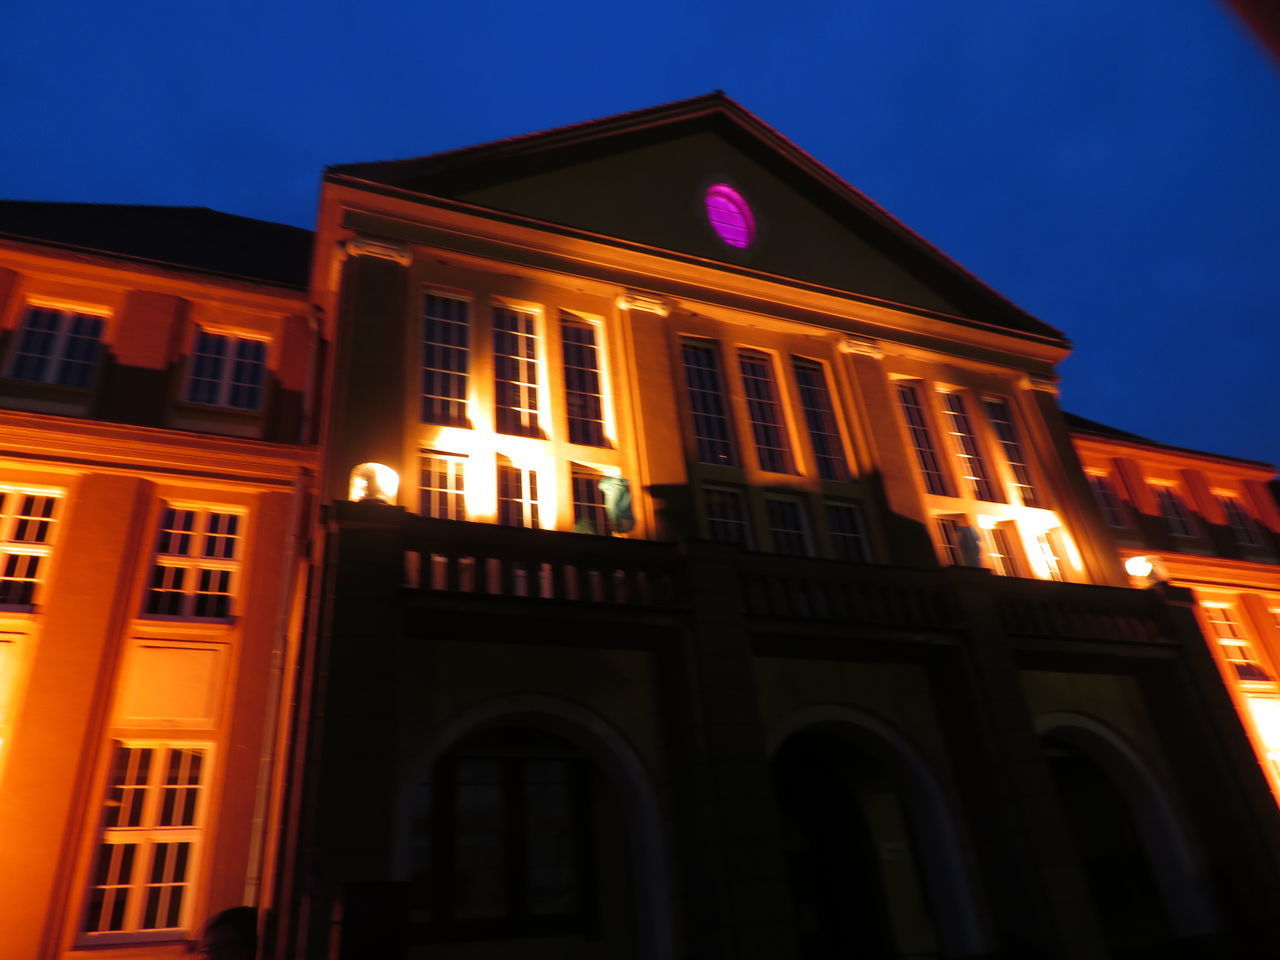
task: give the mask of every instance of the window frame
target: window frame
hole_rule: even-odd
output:
[[[1234,494],[1214,493],[1213,495],[1222,510],[1228,526],[1232,533],[1235,544],[1242,547],[1257,548],[1263,545],[1260,527],[1257,520],[1245,505],[1242,498]]]
[[[426,426],[444,426],[468,429],[472,427],[470,412],[470,394],[474,363],[474,342],[476,334],[474,298],[469,295],[427,286],[422,292],[417,362],[415,367],[418,379],[418,424]],[[431,321],[460,326],[465,332],[464,345],[448,344],[438,340],[428,340],[429,325]],[[427,379],[431,373],[443,378],[456,377],[460,379],[461,397],[455,397],[426,393]],[[428,352],[432,349],[459,352],[465,361],[465,370],[446,370],[443,366],[427,366]],[[464,321],[441,317],[432,317],[429,312],[432,298],[462,305],[465,316]],[[426,416],[429,401],[461,405],[458,416],[442,415],[439,419]]]
[[[1265,658],[1264,647],[1251,636],[1241,610],[1236,603],[1212,600],[1199,600],[1197,604],[1208,627],[1207,636],[1217,647],[1220,658],[1233,670],[1235,681],[1243,683],[1275,683],[1276,676]],[[1231,650],[1239,651],[1240,657],[1230,657]],[[1216,611],[1220,616],[1220,620],[1211,615],[1211,611]],[[1245,676],[1249,671],[1255,671],[1259,675]]]
[[[598,917],[595,871],[596,845],[591,823],[593,766],[589,757],[567,744],[562,749],[553,744],[532,748],[474,745],[463,742],[436,760],[429,778],[429,811],[427,817],[427,878],[417,886],[427,893],[429,915],[413,924],[421,939],[428,943],[580,934],[593,935]],[[491,762],[498,767],[497,793],[502,827],[494,833],[502,852],[502,909],[493,915],[459,918],[449,896],[450,883],[433,881],[436,875],[451,875],[455,869],[458,837],[457,795],[460,784],[458,770],[461,763],[478,760]],[[529,763],[562,762],[566,769],[568,811],[565,820],[573,825],[573,870],[578,902],[573,910],[557,913],[537,913],[530,911],[526,898],[532,865],[528,853],[528,800],[520,788],[530,783],[525,777]]]
[[[563,407],[566,439],[572,444],[607,449],[611,448],[608,380],[605,369],[605,350],[604,325],[602,321],[587,317],[575,311],[561,308],[559,312],[560,371],[563,387]],[[570,362],[570,352],[574,348],[594,357],[594,368]],[[598,417],[575,416],[573,398],[586,398],[578,402],[589,408],[594,404]],[[594,380],[595,392],[570,385],[572,371],[581,371],[580,376],[571,379]],[[566,337],[566,330],[584,330],[590,332],[590,344]],[[585,430],[589,435],[579,432]]]
[[[1149,485],[1167,533],[1171,536],[1181,539],[1199,539],[1200,532],[1186,499],[1174,485],[1170,484],[1151,482]],[[1175,508],[1176,517],[1170,516],[1169,505]],[[1175,519],[1178,526],[1185,528],[1186,532],[1179,532],[1175,528]]]
[[[204,892],[206,867],[203,847],[208,843],[208,822],[214,813],[213,795],[216,783],[216,744],[206,739],[165,739],[122,735],[109,738],[105,774],[99,788],[100,805],[83,881],[76,924],[76,942],[78,946],[184,941],[194,932]],[[184,889],[177,926],[142,927],[140,921],[145,918],[147,890],[156,884],[151,880],[157,846],[164,843],[189,843],[184,880],[180,884]],[[103,848],[128,843],[135,846],[128,884],[110,884],[130,891],[122,920],[137,921],[117,930],[87,930],[98,877]],[[126,809],[111,798],[115,789],[135,790],[139,787],[114,784],[115,758],[117,749],[164,751],[161,757],[151,757],[138,825],[107,825],[107,815],[112,806]],[[161,825],[166,787],[180,790],[194,787],[196,796],[190,824]],[[172,753],[179,750],[200,752],[200,780],[195,784],[166,784],[165,779]]]
[[[780,389],[776,358],[772,353],[755,347],[738,346],[736,353],[740,387],[757,466],[761,472],[794,475],[797,471],[792,440]],[[748,373],[748,365],[753,365],[758,372]]]
[[[853,474],[848,446],[845,441],[827,364],[820,360],[792,354],[790,371],[795,385],[797,409],[804,423],[817,476],[824,481],[847,483],[851,481]],[[801,371],[813,376],[816,382],[802,383]],[[810,405],[810,396],[816,396],[821,406]]]
[[[0,611],[13,612],[32,612],[38,607],[49,572],[62,520],[61,514],[66,494],[64,489],[37,485],[0,484],[0,585],[10,583],[32,583],[30,599],[10,603],[0,602]],[[34,497],[46,498],[54,504],[49,517],[36,517],[20,514],[17,509],[10,509],[10,498]],[[14,540],[23,519],[45,522],[50,529],[44,540]],[[10,558],[24,556],[38,558],[34,576],[8,577]]]
[[[418,514],[425,518],[464,521],[468,519],[466,492],[466,475],[469,469],[469,456],[430,449],[420,449],[418,455]],[[431,487],[424,483],[427,461],[441,461],[449,466],[444,472],[446,487]],[[427,510],[428,504],[437,501],[435,496],[428,497],[428,493],[437,494],[448,506],[445,513],[457,512],[457,516],[444,516]]]
[[[931,391],[924,381],[911,378],[899,378],[892,381],[898,415],[907,439],[907,450],[911,451],[916,468],[915,472],[927,496],[956,497],[954,481],[942,450],[940,433],[928,400]]]
[[[823,502],[823,519],[825,520],[832,557],[840,562],[860,564],[876,563],[876,553],[867,523],[867,512],[860,501],[846,500],[828,500]],[[839,510],[847,510],[854,519],[855,534],[837,533],[835,524],[831,523],[833,512]],[[844,556],[844,550],[837,544],[847,542],[856,545],[853,551],[857,557]]]
[[[495,472],[495,500],[496,512],[495,517],[497,525],[528,529],[541,529],[541,507],[539,489],[539,469],[517,464],[501,454],[496,457]],[[520,496],[516,498],[503,498],[503,470],[512,470],[517,474],[520,487]],[[518,504],[521,523],[511,523],[504,519],[504,504]]]
[[[1087,481],[1105,524],[1111,529],[1124,530],[1132,528],[1132,523],[1128,512],[1111,475],[1104,473],[1087,473]],[[1120,522],[1113,522],[1113,514]]]
[[[542,368],[546,344],[542,324],[544,313],[540,307],[493,300],[489,306],[490,329],[489,334],[493,400],[493,419],[495,432],[500,435],[545,439],[543,392],[545,388],[545,372]],[[502,352],[499,348],[499,337],[513,337],[515,346],[528,347],[529,355]],[[527,319],[527,329],[502,327],[498,323],[503,314]],[[523,379],[505,378],[499,374],[504,361],[512,363],[517,373],[530,375]],[[520,403],[510,404],[501,402],[504,387],[509,388]]]
[[[681,336],[678,341],[680,367],[682,372],[684,405],[690,427],[689,436],[694,462],[704,466],[740,469],[742,463],[733,415],[732,404],[723,367],[723,351],[719,340],[693,336]],[[711,366],[697,366],[689,364],[691,351],[711,358]],[[695,383],[692,374],[696,371],[714,380],[714,389]],[[703,396],[713,399],[716,410],[707,409],[694,398]],[[704,436],[701,427],[719,424],[721,436],[714,436],[710,431]]]
[[[762,495],[764,515],[768,528],[770,552],[783,556],[802,557],[812,557],[816,555],[811,519],[808,514],[806,498],[778,494],[766,491]],[[799,523],[798,529],[791,530],[780,527],[775,522],[775,515],[770,505],[777,505],[781,507],[793,507]],[[800,550],[782,549],[779,544],[780,532],[788,536],[798,536],[802,542]]]
[[[748,550],[755,550],[755,533],[750,498],[746,490],[742,487],[718,484],[702,484],[701,491],[706,534],[709,541]],[[725,502],[736,501],[740,508],[739,519],[717,516],[713,516],[710,494],[721,495],[726,498]],[[742,539],[716,537],[717,524],[737,525],[742,531]]]
[[[239,505],[213,504],[161,498],[152,528],[154,532],[150,557],[143,583],[138,619],[152,621],[167,621],[222,625],[234,623],[238,617],[236,607],[244,566],[244,555],[248,538],[248,509]],[[149,612],[148,608],[157,584],[154,576],[159,568],[175,568],[185,570],[182,589],[167,589],[160,592],[182,595],[182,610],[178,613]],[[197,541],[203,546],[210,536],[231,540],[236,552],[231,558],[208,557],[198,553]],[[228,613],[224,616],[200,616],[194,612],[198,597],[203,596],[226,596]],[[192,553],[184,554],[161,553],[160,548],[162,537],[169,532],[187,533],[191,540]],[[192,531],[170,531],[164,525],[169,510],[193,512],[197,517]],[[228,573],[226,591],[201,592],[198,588],[201,575],[204,571]],[[237,531],[229,535],[209,530],[209,518],[214,515],[237,517]]]
[[[194,327],[186,360],[186,368],[181,396],[182,402],[198,408],[216,410],[250,416],[261,416],[267,407],[274,339],[269,335],[255,331],[229,330],[213,325],[207,326],[196,323]],[[220,377],[195,377],[198,357],[212,355],[196,353],[204,336],[218,338],[227,342],[227,353],[220,359],[223,365]],[[235,366],[242,361],[236,356],[242,343],[257,343],[262,345],[262,359],[253,364],[261,369],[261,382],[257,384],[246,384],[234,380]],[[238,387],[250,387],[256,391],[256,404],[252,406],[235,405],[230,402],[232,391]],[[216,383],[216,397],[213,401],[194,398],[193,393],[196,383]]]
[[[978,429],[969,392],[959,388],[936,386],[934,392],[940,405],[945,435],[951,439],[946,442],[951,451],[953,467],[959,479],[968,483],[969,487],[967,499],[989,503],[1007,503],[1007,498],[997,477],[991,467],[991,462]]]
[[[13,341],[4,365],[4,377],[17,382],[35,384],[66,390],[87,391],[92,388],[100,366],[99,362],[113,315],[110,309],[94,305],[65,303],[34,297],[27,297],[12,331]],[[38,378],[17,375],[16,369],[22,356],[36,356],[20,352],[28,319],[36,310],[56,314],[59,318],[50,351],[46,356],[47,370]],[[72,329],[76,318],[93,318],[99,322],[93,358],[88,362],[72,360],[73,364],[83,364],[89,368],[82,384],[62,383],[59,378],[68,360],[67,349],[72,339]]]

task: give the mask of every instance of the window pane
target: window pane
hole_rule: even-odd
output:
[[[526,895],[529,913],[533,915],[561,915],[576,912],[579,902],[577,883],[577,848],[569,764],[561,760],[526,760],[521,763],[523,778],[523,810],[525,817],[525,867]]]
[[[937,456],[934,442],[917,387],[909,383],[899,383],[897,387],[899,401],[927,491],[931,494],[949,496],[951,492]]]
[[[1031,507],[1040,506],[1032,480],[1030,469],[1025,456],[1009,402],[1002,398],[988,398],[984,404],[990,421],[1000,443],[1006,460],[1014,477],[1015,486],[1023,505]]]
[[[504,802],[502,768],[499,761],[488,759],[459,759],[456,765],[456,780],[453,799],[454,815],[454,875],[449,888],[452,894],[454,917],[460,920],[502,916],[507,912],[506,806]]]
[[[262,386],[264,382],[266,366],[266,345],[263,341],[241,339],[236,342],[234,363],[232,364],[227,403],[230,407],[247,410],[258,410],[261,405]]]
[[[774,380],[772,360],[766,355],[743,350],[738,357],[747,408],[759,465],[762,470],[787,473],[794,472],[790,450]]]
[[[440,519],[465,520],[464,464],[466,458],[437,454],[423,454],[420,459],[420,511],[423,516]]]
[[[1154,486],[1153,491],[1169,532],[1174,536],[1185,537],[1192,537],[1196,535],[1193,522],[1181,497],[1174,489],[1164,486]]]
[[[797,358],[792,362],[801,403],[820,477],[829,480],[849,480],[849,471],[843,447],[839,436],[826,379],[823,369],[819,364]]]
[[[98,355],[103,324],[101,317],[79,314],[69,314],[62,317],[66,328],[66,335],[63,340],[60,352],[60,360],[54,380],[57,384],[77,388],[88,386]]]
[[[227,356],[229,349],[229,338],[201,330],[197,333],[191,358],[187,397],[188,401],[207,404],[218,404],[221,399],[222,385],[226,377]]]
[[[498,466],[498,518],[500,524],[512,526],[535,527],[539,525],[536,472],[500,462]]]
[[[833,550],[837,558],[846,562],[865,563],[872,561],[869,541],[866,535],[861,510],[856,504],[829,504],[826,509]]]
[[[751,531],[746,513],[745,500],[741,492],[717,488],[705,488],[704,495],[710,539],[717,542],[735,544],[749,549],[752,545]]]
[[[600,361],[594,325],[562,313],[561,326],[566,408],[570,441],[577,444],[605,446]]]
[[[801,504],[797,501],[768,498],[764,501],[769,522],[773,551],[786,554],[806,556],[812,553],[806,518]]]
[[[953,392],[943,392],[941,395],[954,445],[954,452],[961,465],[960,475],[971,483],[972,497],[980,500],[1003,502],[1005,498],[998,493],[973,431],[964,396]]]
[[[604,495],[599,486],[601,475],[578,468],[573,471],[572,480],[574,527],[575,533],[606,534],[611,532]]]
[[[424,303],[423,336],[421,360],[422,372],[421,422],[425,423],[469,427],[466,411],[466,395],[469,371],[469,302],[436,294],[427,294]]]
[[[725,405],[716,352],[711,347],[686,343],[681,346],[688,396],[693,422],[697,460],[703,464],[738,465]]]
[[[530,313],[501,307],[493,307],[493,354],[495,382],[495,406],[497,429],[502,433],[529,436],[541,436],[538,413],[535,315]]]
[[[1088,479],[1098,505],[1108,526],[1119,529],[1126,528],[1128,525],[1123,508],[1110,479],[1104,476],[1090,475]]]
[[[53,356],[58,336],[61,314],[56,310],[34,307],[29,307],[24,317],[10,371],[10,376],[17,379],[41,382],[47,382],[53,369]]]
[[[1233,497],[1218,497],[1228,523],[1232,530],[1236,543],[1245,546],[1256,546],[1260,544],[1260,540],[1256,524],[1253,519],[1238,500]]]

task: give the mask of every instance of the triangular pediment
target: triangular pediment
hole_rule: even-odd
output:
[[[330,178],[361,180],[483,207],[869,297],[1057,339],[1062,335],[1002,298],[740,106],[719,93],[635,113],[424,158],[331,167]],[[740,231],[725,241],[708,215],[706,197],[714,187],[730,190],[732,203],[745,203],[751,235],[744,247]]]

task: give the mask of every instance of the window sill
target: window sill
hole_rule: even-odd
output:
[[[135,619],[144,623],[150,622],[180,624],[185,624],[196,627],[228,627],[234,625],[237,617],[231,616],[223,618],[200,617],[180,615],[170,615],[142,613]]]

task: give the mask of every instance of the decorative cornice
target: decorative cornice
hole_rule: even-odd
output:
[[[1058,377],[1035,375],[1030,374],[1025,376],[1022,386],[1026,389],[1048,393],[1056,398],[1060,395]]]
[[[858,336],[845,336],[839,343],[839,351],[848,355],[858,355],[871,357],[875,359],[881,359],[885,356],[880,346],[879,341],[871,338]]]
[[[660,298],[649,295],[628,291],[618,296],[616,303],[617,307],[622,310],[639,310],[649,312],[665,317],[670,314],[671,308],[668,302]]]
[[[403,266],[407,267],[411,265],[413,259],[409,247],[404,244],[380,240],[375,240],[363,237],[354,237],[343,242],[342,247],[348,256],[370,256],[378,258],[391,260]]]

